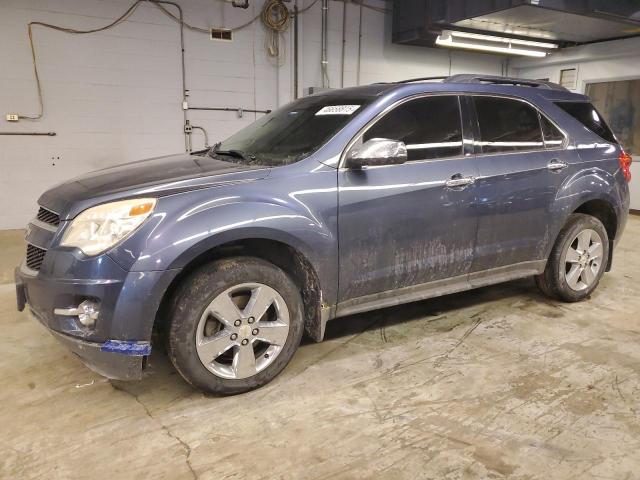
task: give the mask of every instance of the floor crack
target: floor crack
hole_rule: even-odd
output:
[[[441,366],[442,364],[456,348],[458,348],[466,339],[482,322],[482,318],[478,318],[475,322],[471,327],[467,329],[460,339],[447,351],[443,354],[434,362],[434,366],[437,367]],[[474,314],[471,318],[477,317],[480,314]]]
[[[194,480],[198,480],[198,475],[192,465],[190,459],[190,457],[192,450],[188,443],[187,443],[169,429],[166,425],[153,415],[145,403],[140,400],[138,396],[122,387],[111,382],[110,383],[115,390],[120,391],[132,397],[144,410],[146,415],[158,425],[167,436],[178,442],[184,451],[186,465],[190,471]]]

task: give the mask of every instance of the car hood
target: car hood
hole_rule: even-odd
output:
[[[219,160],[206,155],[179,154],[148,159],[120,165],[88,173],[58,185],[45,192],[39,199],[39,204],[60,214],[63,220],[73,218],[76,214],[92,205],[134,196],[161,196],[196,189],[212,187],[216,185],[257,180],[269,175],[270,169],[258,166],[248,166]]]

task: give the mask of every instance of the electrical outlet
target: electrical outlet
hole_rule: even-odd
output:
[[[6,114],[6,120],[10,122],[15,122],[19,121],[19,115],[17,114]]]

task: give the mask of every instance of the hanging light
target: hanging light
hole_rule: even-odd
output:
[[[558,44],[530,40],[526,40],[460,31],[448,30],[444,30],[436,39],[436,44],[444,47],[464,49],[523,56],[536,57],[542,58],[549,54],[549,50],[558,48]]]

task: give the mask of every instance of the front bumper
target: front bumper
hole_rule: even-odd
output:
[[[146,361],[146,356],[139,354],[131,355],[118,353],[104,350],[111,342],[98,343],[86,341],[79,339],[50,330],[48,331],[86,366],[97,373],[108,378],[118,380],[139,380],[142,376],[143,367]],[[134,342],[139,347],[144,347],[146,352],[150,353],[151,347],[148,342]]]
[[[151,333],[156,314],[164,293],[178,271],[150,272],[127,272],[110,264],[108,280],[93,278],[76,278],[31,271],[23,266],[15,270],[17,308],[21,311],[28,307],[33,316],[89,368],[108,378],[123,380],[139,379],[151,349]],[[77,317],[56,314],[56,309],[71,307],[87,297],[100,303],[100,312],[94,328],[82,326]],[[103,274],[109,260],[103,260],[102,265]]]
[[[105,377],[118,380],[139,380],[142,376],[143,367],[146,360],[146,355],[136,354],[125,354],[107,351],[104,349],[110,344],[107,342],[100,344],[101,343],[88,342],[55,332],[50,330],[54,337],[83,362],[87,367]],[[135,342],[139,347],[143,347],[148,354],[152,348],[148,342]]]
[[[94,371],[108,378],[120,380],[136,380],[141,378],[146,356],[150,354],[151,348],[150,342],[134,342],[118,341],[94,342],[88,341],[55,331],[48,326],[46,319],[30,307],[30,313],[61,343],[87,366]],[[25,309],[27,300],[26,289],[21,275],[16,270],[16,289],[17,307],[20,312]]]

